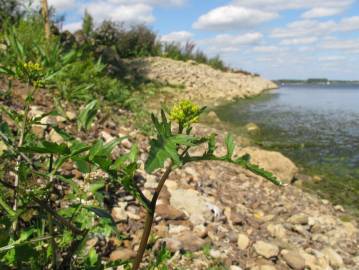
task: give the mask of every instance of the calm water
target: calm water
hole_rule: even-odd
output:
[[[243,134],[244,130],[240,128],[252,121],[260,127],[261,132],[250,136],[254,142],[268,148],[280,151],[289,157],[302,167],[307,174],[322,176],[324,180],[318,183],[311,183],[306,186],[335,202],[347,205],[359,211],[359,86],[291,86],[282,88],[256,98],[240,101],[217,108],[217,112],[220,118],[230,124]]]

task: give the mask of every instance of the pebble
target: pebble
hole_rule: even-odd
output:
[[[262,241],[258,241],[254,244],[254,248],[256,252],[256,253],[268,259],[273,257],[277,256],[279,252],[279,248],[276,245]]]
[[[122,248],[121,248],[114,251],[110,254],[110,259],[111,261],[124,260],[128,260],[134,258],[135,258],[136,254],[132,249]]]
[[[290,251],[284,250],[281,253],[281,254],[284,260],[292,269],[299,270],[304,270],[305,266],[305,261],[303,257],[298,253],[294,251]]]
[[[247,235],[243,234],[239,234],[238,236],[237,243],[238,247],[240,250],[244,250],[248,248],[250,241]]]
[[[304,214],[300,213],[301,214],[297,214],[290,217],[287,221],[288,222],[292,224],[299,225],[307,225],[308,223],[308,216]]]

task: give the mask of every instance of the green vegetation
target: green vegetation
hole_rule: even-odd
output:
[[[17,18],[16,14],[2,20],[3,31],[0,37],[0,42],[3,46],[0,53],[0,75],[8,87],[1,97],[0,110],[0,269],[102,269],[124,265],[138,270],[148,243],[158,197],[171,171],[191,162],[213,160],[234,163],[262,176],[277,185],[282,183],[271,174],[252,164],[248,155],[233,159],[235,145],[232,135],[226,137],[227,155],[215,156],[216,142],[215,134],[199,137],[192,135],[192,125],[205,109],[186,101],[178,103],[169,114],[162,110],[160,116],[151,115],[155,136],[150,143],[150,151],[144,168],[150,175],[165,168],[154,197],[150,201],[142,192],[135,177],[139,164],[139,147],[134,144],[126,154],[113,155],[113,150],[125,138],[116,138],[109,142],[94,138],[92,127],[96,122],[99,111],[111,106],[133,109],[136,104],[136,91],[141,91],[149,82],[128,80],[118,69],[113,72],[109,68],[113,59],[104,57],[107,48],[120,57],[134,57],[160,54],[155,34],[144,26],[136,26],[128,30],[109,22],[104,22],[99,29],[93,30],[92,18],[86,13],[83,25],[83,43],[68,43],[61,34],[52,33],[50,40],[46,40],[42,18],[35,14]],[[122,240],[129,236],[119,231],[110,213],[109,196],[121,187],[135,198],[147,213],[145,227],[137,257],[133,263],[126,261],[106,262],[104,255],[93,247],[87,247],[86,242],[95,236],[112,237]],[[48,113],[34,116],[30,113],[32,107],[44,92],[55,100]],[[149,264],[149,269],[167,269],[166,262],[171,255],[167,249],[161,248],[155,255],[155,260]],[[68,120],[75,128],[68,131],[58,123],[43,121],[48,117],[61,117]],[[64,107],[67,103],[82,108],[77,112],[76,120],[69,120]],[[189,155],[190,148],[205,144],[208,150],[201,156]],[[15,83],[24,89],[25,99],[15,100],[13,93]],[[65,169],[69,166],[78,170],[80,177],[76,178]],[[61,142],[51,139],[51,134],[55,134]],[[122,67],[120,61],[115,60],[116,68]],[[219,66],[220,59],[216,58],[212,63]],[[41,133],[34,132],[34,127],[41,128]],[[16,6],[9,9],[16,10]]]

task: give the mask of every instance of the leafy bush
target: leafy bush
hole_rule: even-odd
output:
[[[95,42],[95,47],[102,46],[108,46],[114,48],[118,54],[120,58],[136,57],[145,56],[149,56],[158,54],[159,49],[158,45],[156,41],[156,34],[144,25],[138,25],[127,28],[122,24],[115,23],[110,21],[104,21],[96,30],[94,34]]]
[[[206,64],[216,69],[220,70],[225,71],[229,70],[229,67],[225,65],[223,61],[217,56],[212,58],[208,58],[206,54],[202,51],[198,49],[195,51],[196,44],[192,42],[186,42],[183,46],[179,43],[173,42],[165,42],[162,47],[162,56],[170,58],[176,60],[183,60],[181,61],[193,60],[197,62],[197,63]]]
[[[81,100],[88,101],[96,98],[100,98],[120,104],[124,104],[130,93],[128,86],[122,82],[114,78],[109,77],[106,73],[106,66],[99,60],[96,62],[93,57],[86,55],[87,54],[81,56],[81,53],[77,52],[79,54],[76,60],[65,66],[58,72],[54,78],[54,81],[61,97],[67,100]]]

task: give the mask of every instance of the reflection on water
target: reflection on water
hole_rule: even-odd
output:
[[[359,209],[359,86],[347,86],[343,87],[329,86],[292,86],[283,88],[253,99],[243,100],[217,108],[217,113],[222,120],[229,122],[236,126],[243,126],[249,122],[255,122],[261,129],[261,133],[253,137],[253,139],[268,148],[279,150],[292,159],[298,164],[304,167],[307,173],[320,174],[325,177],[325,181],[311,186],[332,199],[337,203],[349,204]]]

